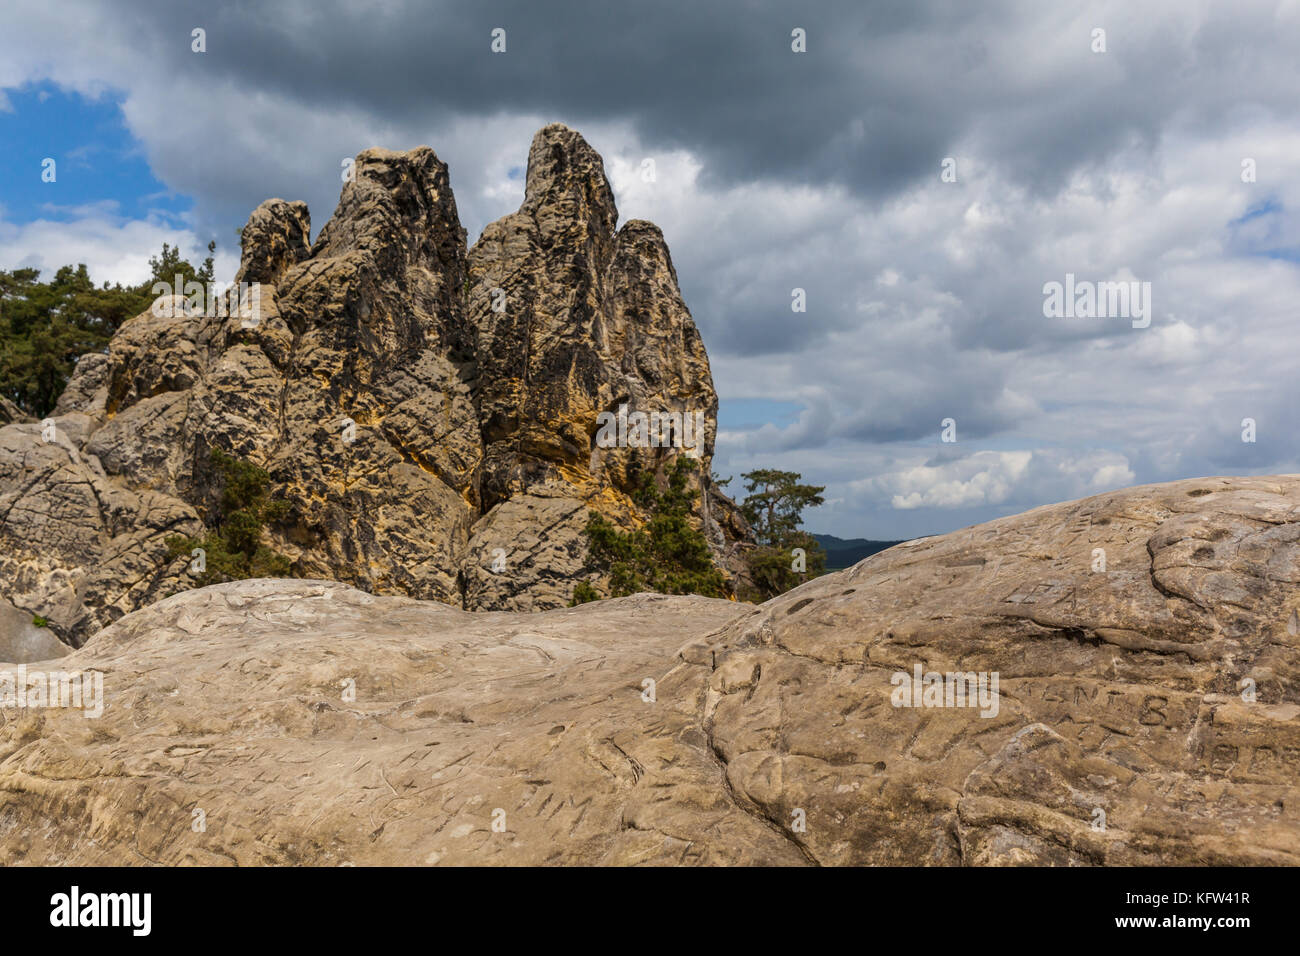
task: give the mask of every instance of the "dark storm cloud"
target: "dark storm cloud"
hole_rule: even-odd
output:
[[[1055,74],[1020,82],[1005,62],[1031,58],[1042,38],[1023,27],[1021,3],[917,2],[780,4],[678,2],[649,4],[499,2],[477,3],[293,3],[215,7],[205,2],[177,2],[149,17],[124,13],[134,45],[180,74],[198,70],[214,86],[230,84],[284,97],[310,109],[352,108],[381,116],[397,126],[438,125],[452,116],[483,116],[504,112],[565,116],[571,124],[607,120],[631,121],[644,141],[662,149],[685,148],[706,159],[705,183],[718,185],[763,178],[845,184],[861,194],[883,196],[932,172],[954,144],[975,128],[1005,139],[1004,157],[1027,184],[1060,183],[1078,163],[1091,162],[1126,141],[1153,139],[1178,84],[1147,84],[1148,75],[1127,76],[1120,65],[1100,84],[1076,83],[1077,70],[1092,69],[1083,25]],[[1137,62],[1153,72],[1172,57],[1156,37]],[[207,30],[208,54],[196,59],[182,40],[196,24]],[[489,54],[489,33],[498,26],[507,30],[507,55]],[[809,53],[795,56],[790,48],[792,27],[806,29]],[[1144,84],[1147,97],[1118,96],[1135,82]],[[989,37],[995,38],[998,60],[990,55]]]
[[[354,111],[378,118],[393,129],[436,131],[455,119],[509,114],[559,118],[571,124],[628,122],[648,149],[687,149],[703,160],[702,184],[712,189],[756,179],[841,186],[878,201],[935,175],[939,162],[964,142],[976,144],[1013,184],[1042,194],[1056,191],[1080,168],[1102,163],[1119,149],[1154,149],[1173,116],[1200,127],[1222,124],[1248,104],[1285,115],[1295,115],[1296,57],[1286,55],[1287,32],[1271,29],[1267,19],[1211,9],[1195,26],[1144,21],[1139,9],[1113,5],[1056,7],[1026,0],[772,4],[678,0],[655,3],[565,2],[402,3],[305,2],[223,5],[186,0],[144,13],[139,4],[109,3],[100,8],[105,27],[160,73],[207,85],[218,107],[231,87],[283,99],[311,112]],[[247,201],[240,171],[204,170],[208,202]],[[156,109],[186,112],[196,107],[183,82],[174,91],[156,90]],[[1108,56],[1090,52],[1090,29],[1101,21],[1108,30]],[[207,30],[208,53],[192,56],[187,38],[194,25]],[[497,26],[507,30],[507,54],[489,52],[490,33]],[[808,53],[790,52],[793,27],[807,30]]]
[[[962,106],[954,102],[947,117],[918,108],[926,98],[925,88],[901,83],[870,66],[872,49],[936,23],[960,24],[964,3],[941,4],[941,10],[906,2],[868,5],[844,2],[793,7],[787,12],[754,4],[681,2],[645,4],[511,2],[365,5],[323,3],[220,7],[198,2],[171,5],[159,16],[140,23],[152,50],[181,69],[193,68],[188,49],[173,39],[198,23],[208,29],[210,78],[253,86],[313,106],[348,105],[377,112],[395,121],[437,120],[451,113],[484,115],[499,111],[561,113],[577,121],[632,118],[646,139],[710,154],[727,177],[845,175],[855,165],[864,173],[853,178],[887,188],[889,175],[914,175],[914,147],[933,148]],[[790,30],[797,26],[809,31],[811,54],[792,56]],[[508,55],[489,55],[489,32],[499,26],[507,31]],[[854,118],[864,123],[859,143],[842,141]],[[920,115],[933,116],[928,131],[916,128]]]

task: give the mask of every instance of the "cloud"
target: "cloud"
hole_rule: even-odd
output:
[[[982,505],[1000,505],[1012,500],[1029,503],[1066,500],[1130,485],[1135,477],[1123,455],[1109,452],[1064,453],[1056,449],[1014,451],[982,451],[948,461],[931,461],[870,479],[860,485],[860,490],[878,490],[889,495],[890,506],[901,511],[922,508],[966,508]]]
[[[790,468],[827,487],[827,504],[808,516],[815,529],[883,538],[916,535],[1134,481],[1300,469],[1300,434],[1290,427],[1300,373],[1293,306],[1300,294],[1300,59],[1300,3],[1245,0],[1229,7],[1201,0],[1053,5],[1036,0],[828,2],[801,5],[674,2],[646,7],[579,1],[559,10],[530,2],[372,4],[295,0],[261,8],[180,2],[143,19],[114,4],[71,3],[12,2],[0,46],[0,89],[44,78],[94,97],[112,91],[155,176],[196,203],[182,230],[115,220],[108,210],[82,210],[71,222],[0,226],[4,262],[95,260],[107,276],[137,274],[162,240],[227,234],[268,196],[308,200],[317,232],[339,196],[341,160],[372,144],[404,149],[427,142],[446,162],[471,242],[487,222],[518,207],[530,135],[552,119],[575,125],[604,156],[623,218],[648,218],[663,227],[685,295],[706,342],[722,401],[756,400],[800,410],[792,421],[723,430],[715,466],[723,475],[762,466]],[[1145,330],[1122,318],[1045,319],[1042,286],[1070,274],[1096,282],[1123,276],[1152,284],[1153,320]],[[956,419],[960,452],[939,446],[942,419]],[[206,28],[208,53],[190,52],[190,29]],[[790,51],[792,27],[807,29],[808,53]],[[489,51],[490,30],[507,29],[507,53]],[[1258,419],[1257,442],[1240,441],[1242,418]],[[1107,52],[1091,52],[1093,28],[1106,29]],[[957,182],[940,179],[944,159],[956,159]],[[808,310],[792,312],[792,289],[803,289]]]
[[[159,253],[163,242],[179,247],[191,261],[198,262],[206,255],[205,244],[193,231],[167,226],[162,221],[126,220],[91,214],[65,221],[36,220],[21,225],[0,221],[0,261],[6,269],[37,268],[47,280],[61,266],[85,263],[93,281],[101,283],[110,277],[125,284],[136,284],[150,277],[149,258]],[[238,256],[227,251],[218,255],[214,264],[217,275],[233,276],[238,266]]]

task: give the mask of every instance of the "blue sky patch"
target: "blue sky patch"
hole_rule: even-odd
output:
[[[1242,216],[1228,223],[1230,234],[1230,247],[1239,255],[1300,262],[1300,239],[1288,230],[1293,225],[1286,221],[1284,204],[1275,197],[1270,197],[1250,207]]]
[[[747,431],[759,428],[766,424],[772,424],[779,427],[785,427],[796,422],[804,406],[800,403],[795,402],[750,398],[744,399],[720,399],[718,415],[718,425],[719,429]]]
[[[179,225],[179,216],[194,205],[191,199],[171,193],[152,173],[139,145],[124,125],[120,97],[108,94],[94,99],[43,82],[3,91],[12,109],[0,113],[0,179],[4,184],[0,199],[4,220],[18,225],[38,220],[61,222],[81,218],[95,211],[102,215],[136,220],[158,215]],[[47,158],[55,159],[56,182],[42,181],[43,160]]]

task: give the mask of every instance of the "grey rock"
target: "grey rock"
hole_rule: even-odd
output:
[[[69,381],[59,398],[54,411],[56,416],[79,412],[94,416],[103,414],[107,403],[107,387],[106,376],[109,369],[108,355],[100,353],[89,353],[80,357]]]
[[[14,607],[6,601],[0,600],[0,662],[16,664],[29,663],[55,659],[71,653],[71,649],[52,634],[47,627],[38,625],[33,614]]]
[[[645,519],[630,499],[632,450],[595,448],[597,415],[623,402],[644,410],[704,411],[698,520],[722,566],[730,568],[748,531],[735,506],[711,485],[709,473],[717,405],[704,348],[681,296],[662,234],[649,223],[631,222],[616,233],[617,213],[600,158],[576,132],[556,124],[539,132],[530,149],[527,198],[521,211],[492,225],[469,253],[445,166],[427,146],[404,153],[372,148],[358,155],[335,214],[312,243],[307,206],[274,198],[255,209],[241,234],[242,256],[236,282],[259,285],[258,314],[241,314],[231,299],[195,315],[180,297],[166,296],[120,328],[105,353],[83,357],[56,408],[57,449],[44,447],[35,425],[0,429],[0,527],[0,595],[48,616],[56,633],[74,645],[118,616],[192,584],[183,559],[167,559],[167,536],[198,533],[219,497],[209,449],[222,448],[265,468],[289,515],[266,533],[266,544],[291,558],[295,575],[345,581],[367,591],[436,600],[476,609],[545,609],[566,605],[578,580],[599,578],[589,566],[582,531],[590,508],[627,527]],[[648,448],[642,465],[660,473],[681,451]],[[519,556],[505,574],[482,570],[498,547]],[[505,287],[508,308],[492,308],[496,287]]]
[[[18,406],[6,398],[0,397],[0,425],[28,421],[29,419]]]
[[[644,595],[534,614],[462,611],[433,602],[372,595],[329,581],[249,581],[184,592],[119,620],[58,665],[103,672],[107,705],[98,720],[74,710],[25,711],[0,725],[0,864],[615,865],[1215,865],[1300,864],[1300,476],[1198,479],[1099,495],[892,548],[757,607],[704,598]],[[896,676],[915,669],[999,677],[997,705],[895,706]]]

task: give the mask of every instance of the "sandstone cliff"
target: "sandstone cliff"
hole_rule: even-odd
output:
[[[582,532],[590,508],[627,527],[641,519],[632,502],[632,455],[657,472],[683,451],[675,448],[601,449],[595,443],[598,414],[620,406],[668,412],[702,409],[698,519],[724,569],[748,533],[735,507],[709,480],[717,403],[703,344],[681,296],[667,248],[657,227],[635,220],[616,230],[617,213],[600,158],[576,132],[556,124],[539,131],[530,149],[525,200],[519,212],[490,225],[468,251],[445,165],[425,146],[403,154],[375,148],[359,154],[334,216],[312,243],[306,205],[272,199],[255,209],[242,233],[241,282],[261,284],[260,318],[186,315],[177,298],[167,318],[152,311],[125,323],[106,353],[84,356],[55,411],[53,435],[36,422],[0,428],[0,596],[29,614],[47,617],[54,632],[73,645],[126,613],[194,585],[187,557],[167,558],[167,537],[198,534],[217,496],[209,448],[226,449],[265,468],[289,514],[269,530],[269,544],[292,559],[295,575],[345,581],[369,592],[438,600],[469,609],[546,609],[566,604],[577,581],[590,575]],[[0,407],[0,425],[15,416]]]
[[[107,705],[95,721],[68,710],[0,711],[0,863],[69,864],[1017,864],[1300,864],[1300,477],[1197,479],[1106,494],[895,547],[755,608],[701,598],[646,595],[538,614],[478,613],[321,582],[255,581],[190,591],[128,616],[52,666],[103,671]],[[896,706],[897,675],[962,672],[998,677],[998,707]]]

